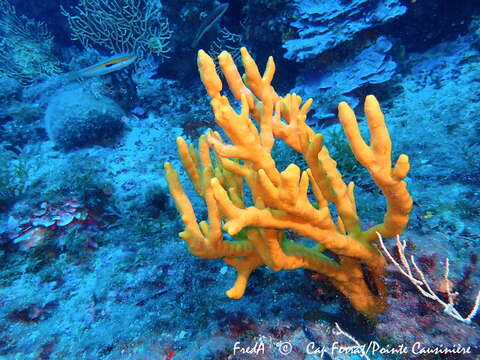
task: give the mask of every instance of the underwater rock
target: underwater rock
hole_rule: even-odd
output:
[[[353,39],[354,35],[363,30],[383,24],[405,13],[407,8],[397,0],[381,0],[377,1],[357,0],[349,2],[334,0],[323,1],[315,0],[301,1],[297,0],[295,3],[298,19],[291,24],[298,32],[299,38],[288,40],[283,45],[286,51],[285,58],[299,62],[304,62],[314,58],[327,50],[331,49],[344,42]]]
[[[315,70],[306,70],[300,78],[294,92],[301,94],[308,94],[316,99],[311,107],[315,112],[314,116],[309,120],[314,122],[325,119],[336,118],[336,108],[339,102],[343,101],[347,101],[352,107],[356,107],[359,103],[359,97],[362,87],[371,84],[380,84],[389,81],[395,75],[397,64],[388,53],[392,49],[392,44],[386,37],[382,36],[377,39],[375,43],[362,51],[353,58],[346,61],[340,62],[331,66],[327,72],[319,72]]]
[[[1,112],[4,112],[3,107],[6,107],[13,100],[18,100],[20,96],[22,89],[21,84],[16,80],[12,78],[6,77],[0,77],[0,103],[2,106]]]
[[[121,120],[124,113],[120,107],[111,99],[99,94],[93,94],[75,84],[66,88],[61,89],[53,95],[48,105],[45,115],[45,125],[48,136],[58,146],[66,150],[82,147],[94,144],[103,144],[120,134],[124,126]]]

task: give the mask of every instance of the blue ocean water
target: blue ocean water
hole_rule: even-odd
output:
[[[0,0],[0,359],[176,360],[183,359],[479,359],[480,271],[478,261],[480,243],[480,3],[476,1],[418,0],[223,0],[48,0]]]

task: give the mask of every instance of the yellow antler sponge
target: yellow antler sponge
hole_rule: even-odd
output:
[[[185,227],[180,235],[187,243],[192,254],[204,258],[219,258],[237,270],[237,280],[227,294],[230,298],[239,298],[243,296],[250,274],[258,267],[265,265],[275,271],[304,268],[320,273],[348,298],[354,307],[368,316],[372,316],[384,310],[385,287],[381,279],[384,272],[384,259],[375,244],[377,231],[385,238],[400,234],[407,224],[412,202],[404,181],[409,169],[408,156],[401,155],[392,169],[391,142],[380,107],[374,96],[368,96],[364,104],[372,142],[368,146],[361,136],[354,113],[346,103],[339,104],[339,118],[355,157],[366,168],[386,199],[387,209],[383,223],[362,232],[356,208],[353,183],[346,185],[323,143],[322,135],[315,133],[305,122],[312,100],[303,103],[299,95],[289,94],[281,98],[271,85],[275,70],[273,58],[269,58],[265,72],[262,77],[256,64],[244,47],[241,52],[246,75],[240,76],[231,55],[224,51],[219,57],[220,67],[234,96],[241,104],[240,114],[234,110],[226,97],[221,95],[222,81],[216,72],[213,60],[201,49],[198,54],[198,66],[201,79],[211,99],[211,105],[216,121],[231,142],[227,145],[218,133],[210,131],[199,139],[198,152],[181,138],[177,140],[180,157],[197,193],[204,199],[208,210],[208,220],[198,222],[190,201],[180,183],[178,175],[169,164],[165,164],[167,181]],[[271,154],[275,139],[281,139],[302,155],[309,168],[303,171],[293,163],[283,171],[279,171]],[[288,239],[284,231],[288,229],[313,240],[317,245],[309,248]],[[329,204],[335,206],[339,217],[336,223],[330,214]],[[368,271],[376,289],[372,292],[372,284],[367,285],[364,271]],[[248,202],[243,187],[245,182],[250,187]],[[310,192],[319,205],[315,206],[309,201]],[[336,255],[335,259],[325,254],[327,250]],[[223,230],[230,235],[229,240],[224,239]]]

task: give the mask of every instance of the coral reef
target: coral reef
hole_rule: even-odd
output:
[[[169,43],[171,36],[171,31],[169,27],[168,18],[163,15],[160,8],[152,2],[143,0],[116,0],[112,1],[100,0],[81,0],[79,4],[71,14],[62,7],[62,13],[67,19],[72,31],[74,40],[79,40],[86,49],[92,44],[106,48],[113,53],[119,53],[132,52],[139,56],[143,56],[149,52],[165,58],[171,50]]]
[[[480,316],[471,310],[478,309],[480,235],[480,121],[480,1],[301,0],[0,0],[0,351],[0,359],[190,360],[223,359],[303,360],[317,358],[391,360],[476,359],[480,353]],[[369,128],[379,108],[373,98],[367,97],[367,115],[362,107],[365,95],[374,93],[388,117],[388,132],[394,141],[392,160],[408,153],[411,170],[404,179],[414,203],[403,236],[405,247],[394,249],[394,239],[382,239],[393,259],[378,255],[376,239],[360,241],[381,222],[391,219],[391,201],[380,194],[385,183],[376,170],[387,176],[393,166],[366,168],[354,155],[371,153],[380,144]],[[133,65],[101,76],[78,79],[71,75],[105,61],[108,52],[130,50],[135,38],[144,46]],[[260,266],[250,274],[243,298],[224,297],[239,275],[231,265],[247,266],[253,257]],[[367,144],[353,151],[337,116],[340,101],[347,101],[357,117],[342,103],[339,118],[349,129],[353,123]],[[201,74],[212,97],[206,96],[193,61],[201,47],[213,58],[225,50],[232,53],[214,61],[224,97],[208,56],[200,56]],[[48,138],[44,113],[54,100],[59,105],[49,113],[49,125],[72,140],[64,147]],[[161,169],[169,161],[176,197],[184,192],[180,202],[187,225],[182,222]],[[244,45],[259,65],[273,55],[263,76],[259,75],[249,56],[245,75],[236,74],[245,72],[238,49]],[[402,262],[400,250],[419,267],[414,280],[389,263]],[[76,39],[68,20],[87,20],[94,21],[77,29],[96,41]],[[167,36],[146,41],[141,29],[163,30],[168,18]],[[247,258],[223,256],[226,249],[245,246]],[[371,260],[351,255],[352,248],[373,250]],[[355,351],[370,347],[368,354],[340,354],[333,346]],[[367,287],[366,297],[348,293],[354,285]],[[311,260],[321,258],[318,264],[334,266],[336,273],[314,267]],[[252,350],[264,346],[263,354],[239,353],[238,346]],[[317,143],[320,159],[303,155]],[[464,350],[464,354],[435,354],[433,351]],[[309,215],[326,214],[319,226]],[[345,289],[335,276],[352,281]],[[369,260],[388,263],[376,269]],[[373,312],[365,303],[369,301],[379,305]],[[304,103],[295,94],[316,99]],[[85,140],[78,146],[75,132]],[[279,354],[290,345],[291,354]],[[280,69],[273,80],[273,65]],[[320,39],[308,49],[311,39]]]
[[[59,205],[50,205],[44,202],[39,207],[34,213],[27,215],[23,214],[16,217],[11,216],[8,221],[7,226],[0,234],[0,238],[4,244],[11,242],[18,245],[21,250],[29,250],[30,248],[42,245],[49,237],[53,237],[54,233],[58,232],[75,224],[86,224],[94,222],[92,218],[88,213],[88,209],[85,209],[82,204],[74,200],[68,200],[64,203]]]
[[[15,8],[6,0],[0,0],[0,76],[6,76],[16,79],[23,84],[27,85],[40,79],[44,79],[50,75],[61,72],[60,63],[53,53],[54,42],[51,34],[44,24],[40,22],[21,19],[16,13]]]
[[[312,99],[301,105],[301,97],[292,93],[280,98],[271,85],[275,69],[273,58],[269,58],[265,74],[261,76],[255,63],[246,50],[241,48],[242,59],[246,72],[244,84],[229,53],[223,52],[219,57],[220,67],[236,99],[241,101],[241,112],[237,114],[225,96],[221,96],[222,84],[216,72],[213,60],[200,49],[198,56],[198,66],[202,81],[210,97],[215,118],[234,145],[225,144],[218,133],[211,132],[200,138],[198,153],[181,138],[177,139],[180,157],[197,193],[204,198],[208,208],[208,223],[204,221],[198,223],[191,204],[180,183],[178,176],[169,163],[164,164],[169,187],[186,228],[180,235],[189,245],[189,249],[194,255],[204,258],[220,258],[237,269],[237,280],[226,296],[238,298],[243,296],[250,274],[258,267],[266,265],[274,271],[306,268],[320,273],[349,298],[355,308],[370,316],[382,311],[385,288],[382,282],[384,260],[375,245],[376,231],[388,237],[402,232],[407,223],[412,202],[403,180],[409,171],[408,156],[401,155],[393,169],[391,162],[391,143],[379,105],[373,96],[368,96],[364,105],[371,134],[371,146],[367,145],[360,135],[354,113],[346,103],[339,104],[339,116],[352,149],[358,161],[369,170],[371,176],[387,200],[387,211],[383,223],[362,232],[356,210],[353,183],[346,185],[323,143],[322,135],[315,133],[305,122]],[[277,169],[271,153],[275,138],[281,139],[301,154],[310,168],[302,172],[296,164],[290,164],[282,173]],[[286,228],[311,239],[317,244],[310,248],[287,239]],[[362,266],[366,266],[377,292],[372,292],[366,282]],[[339,217],[336,225],[328,206],[329,202],[335,204]],[[248,206],[247,191],[243,189],[243,180],[249,185],[253,206]],[[319,208],[313,206],[308,196],[309,182]],[[222,219],[227,220],[223,228],[234,241],[225,240],[221,230]],[[214,151],[216,161],[212,162],[210,148]],[[336,257],[327,256],[328,252],[334,253]],[[250,116],[256,121],[258,130]]]

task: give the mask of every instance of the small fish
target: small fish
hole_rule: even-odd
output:
[[[88,77],[99,76],[113,72],[124,68],[132,63],[136,60],[136,56],[130,53],[126,53],[122,54],[116,55],[80,70],[69,73],[68,76],[72,78]]]
[[[214,8],[212,12],[204,19],[200,26],[194,39],[192,44],[192,48],[195,49],[201,39],[208,30],[218,21],[219,21],[230,5],[227,3],[223,3]]]

